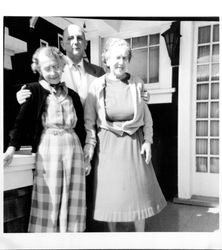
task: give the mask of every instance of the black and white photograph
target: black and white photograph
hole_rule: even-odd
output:
[[[1,222],[0,249],[171,249],[207,249],[222,248],[222,242],[219,237],[221,220],[220,215],[221,160],[220,153],[221,101],[219,71],[220,73],[220,15],[138,15],[74,15],[55,14],[46,16],[39,11],[39,15],[11,15],[6,12],[1,16],[3,37],[2,56],[2,151]]]

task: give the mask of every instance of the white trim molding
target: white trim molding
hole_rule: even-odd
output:
[[[193,22],[188,21],[186,22],[181,22],[181,31],[180,56],[179,81],[178,106],[178,198],[186,199],[190,199],[192,195],[191,184],[191,178],[192,156],[192,147],[191,149],[193,135],[192,134],[192,117],[191,113],[192,107],[192,92],[193,88],[192,84],[193,64],[193,31]]]
[[[5,27],[5,31],[4,54],[4,68],[7,69],[11,70],[12,69],[11,56],[13,56],[16,54],[24,52],[27,52],[27,43],[21,40],[16,38],[9,35],[8,29],[9,28]]]
[[[153,104],[168,103],[172,103],[172,96],[175,91],[175,88],[169,88],[165,89],[147,89],[148,92],[150,97],[149,98],[149,102],[148,100],[147,104]],[[145,88],[146,90],[146,87]]]
[[[10,166],[4,167],[4,191],[15,189],[23,187],[32,185],[33,183],[33,171],[35,168],[35,154],[31,155],[14,155],[13,160]]]

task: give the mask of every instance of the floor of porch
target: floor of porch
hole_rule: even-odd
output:
[[[192,205],[182,204],[177,204],[169,201],[167,207],[157,215],[154,216],[146,220],[146,227],[145,231],[148,232],[214,232],[219,230],[219,207],[208,207]],[[93,228],[94,228],[93,232],[108,232],[107,224],[100,222],[94,222]],[[116,225],[119,232],[133,232],[134,230],[133,224],[124,224],[120,223]]]

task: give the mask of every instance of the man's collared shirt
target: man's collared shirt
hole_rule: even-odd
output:
[[[89,87],[91,83],[96,77],[93,76],[88,74],[85,70],[83,61],[82,59],[78,66],[74,65],[73,64],[72,60],[66,56],[65,58],[66,58],[67,65],[65,66],[64,71],[62,77],[62,82],[63,80],[66,84],[66,86],[72,89],[77,92],[80,97],[81,101],[83,105],[84,106],[86,98],[88,93]]]

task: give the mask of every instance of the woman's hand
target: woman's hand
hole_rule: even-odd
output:
[[[84,160],[85,171],[85,175],[88,176],[90,174],[91,170],[91,163],[86,163]]]
[[[16,93],[16,97],[19,104],[23,104],[26,100],[28,98],[32,95],[31,94],[30,90],[24,88],[26,88],[26,85],[23,85],[20,90]]]
[[[90,161],[92,160],[94,152],[94,146],[90,144],[86,144],[84,147],[84,162],[86,173],[86,175],[89,175],[91,170],[91,166]]]
[[[145,141],[142,146],[141,149],[141,155],[144,155],[145,159],[145,162],[148,164],[150,162],[151,158],[151,145],[150,143]]]
[[[148,103],[150,99],[150,95],[147,90],[144,90],[141,95],[141,96],[145,103]]]
[[[11,146],[7,148],[6,152],[5,152],[3,157],[4,159],[4,167],[5,167],[9,166],[12,161],[15,150],[15,149],[16,148]]]

